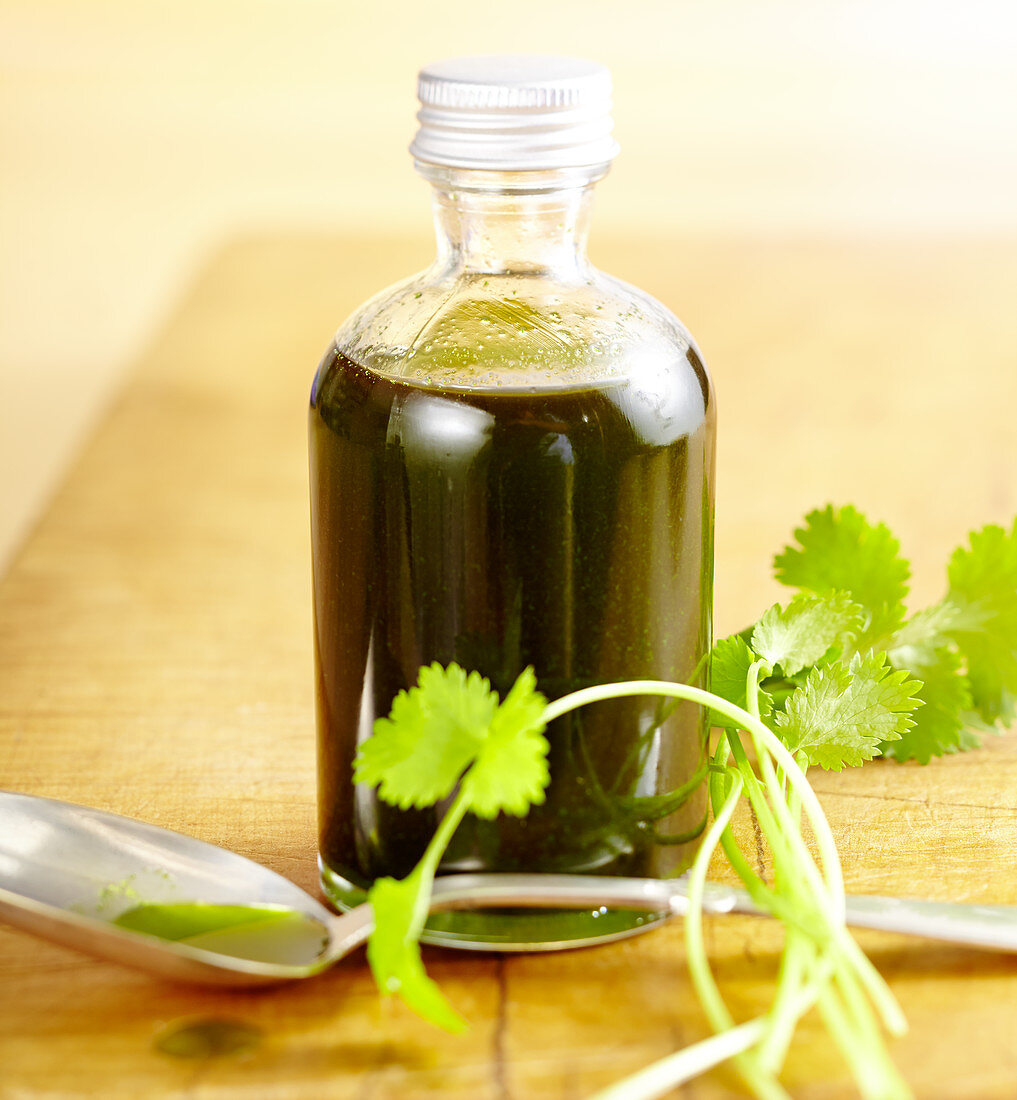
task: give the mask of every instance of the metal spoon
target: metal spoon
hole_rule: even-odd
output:
[[[318,974],[365,942],[372,928],[372,910],[366,904],[336,916],[292,882],[244,857],[188,836],[106,812],[36,796],[0,791],[0,916],[12,924],[53,941],[170,978],[216,985],[264,985]],[[565,875],[470,874],[441,877],[435,884],[431,911],[488,907],[621,908],[655,913],[659,919],[687,911],[687,886],[685,881]],[[315,933],[299,942],[295,957],[281,963],[243,957],[124,929],[110,921],[142,898],[146,903],[196,901],[213,904],[276,907],[301,913]],[[980,906],[856,896],[848,898],[847,921],[853,925],[1017,952],[1017,907]],[[711,884],[703,906],[709,913],[761,913],[744,891]],[[523,949],[523,945],[500,945],[496,949]]]

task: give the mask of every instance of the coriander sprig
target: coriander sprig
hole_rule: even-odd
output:
[[[378,786],[381,798],[403,808],[448,805],[418,867],[405,880],[379,879],[369,893],[377,925],[368,948],[371,965],[382,992],[397,993],[421,1015],[455,1031],[464,1023],[423,970],[418,943],[427,915],[431,886],[444,852],[464,815],[522,814],[542,800],[548,783],[546,725],[568,712],[593,702],[642,694],[690,701],[707,708],[722,732],[705,773],[714,815],[691,870],[685,946],[692,980],[716,1035],[668,1058],[601,1094],[596,1100],[648,1100],[731,1057],[749,1088],[765,1100],[785,1097],[778,1079],[798,1019],[815,1004],[867,1100],[889,1100],[910,1095],[887,1053],[879,1024],[895,1035],[907,1026],[892,994],[844,926],[844,885],[833,836],[804,772],[813,764],[836,771],[883,755],[926,763],[932,756],[976,746],[982,733],[1013,719],[1017,700],[1017,528],[984,527],[950,558],[947,595],[938,604],[909,617],[905,605],[909,568],[887,527],[870,523],[856,508],[813,511],[775,562],[777,579],[799,590],[786,605],[770,607],[752,627],[717,643],[711,654],[711,690],[652,680],[590,686],[548,703],[537,690],[533,669],[525,669],[503,702],[478,673],[435,664],[420,670],[418,685],[397,696],[389,718],[380,719],[354,764],[356,781]],[[718,846],[759,906],[784,922],[787,934],[773,1007],[764,1017],[737,1026],[711,973],[702,933],[702,900],[708,865]],[[773,883],[763,883],[738,845],[729,821],[743,798],[747,800],[772,853]],[[802,834],[803,814],[820,855],[817,865]]]
[[[453,835],[467,812],[490,820],[502,812],[523,817],[531,805],[542,802],[549,777],[544,712],[547,700],[537,691],[533,669],[524,670],[502,703],[483,677],[453,664],[445,668],[437,663],[421,668],[416,686],[397,695],[389,716],[378,720],[355,760],[354,781],[378,787],[382,799],[403,808],[429,806],[448,798],[459,787],[414,871],[404,879],[381,878],[373,884],[367,897],[374,910],[375,927],[368,944],[368,959],[380,991],[397,995],[419,1015],[451,1031],[461,1031],[466,1024],[425,972],[418,943],[426,921],[434,875]]]
[[[1008,530],[992,524],[970,534],[968,544],[955,549],[947,568],[947,592],[937,604],[909,616],[905,604],[911,567],[901,555],[898,543],[883,524],[872,524],[853,507],[827,508],[807,514],[804,525],[795,531],[796,542],[775,557],[776,579],[803,592],[832,601],[845,594],[859,606],[865,619],[861,631],[848,639],[848,651],[885,653],[889,665],[924,682],[918,697],[925,703],[908,729],[881,744],[881,755],[927,764],[934,757],[979,746],[983,732],[997,732],[1017,716],[1017,518]]]

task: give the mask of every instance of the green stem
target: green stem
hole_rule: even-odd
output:
[[[748,1049],[763,1036],[766,1026],[766,1017],[760,1017],[670,1055],[634,1074],[618,1084],[596,1094],[591,1100],[656,1100],[693,1077]],[[831,967],[828,961],[821,963],[818,972],[789,1007],[797,1019],[815,1003],[830,975]]]
[[[777,1075],[783,1065],[799,1016],[791,1006],[800,998],[810,959],[814,954],[809,939],[789,923],[787,930],[774,1002],[768,1014],[769,1026],[757,1053],[758,1062],[765,1072]],[[758,660],[749,667],[746,696],[750,713],[759,719],[759,673],[764,663]],[[783,774],[767,777],[771,795],[782,801],[787,798],[787,779]],[[790,810],[797,826],[800,819],[800,802],[796,789],[792,794],[797,805]],[[774,877],[778,881],[778,860],[774,859]],[[807,764],[796,758],[796,762],[806,771]],[[774,793],[774,779],[778,788]]]
[[[448,809],[441,819],[413,873],[419,876],[421,886],[416,895],[413,912],[412,935],[418,939],[425,925],[429,912],[432,885],[440,862],[456,830],[468,811],[469,795],[461,781],[459,790]]]
[[[771,805],[748,760],[741,742],[733,731],[728,731],[728,739],[738,767],[738,774],[742,777],[749,802],[772,851],[775,871],[775,881],[779,877],[784,880],[783,893],[774,890],[769,893],[768,911],[789,926],[799,928],[814,939],[823,935],[815,921],[803,920],[803,908],[807,915],[816,907],[802,891],[798,875],[778,874],[783,866],[798,870],[803,854],[794,848],[790,838],[771,812]],[[812,858],[802,846],[807,858]]]
[[[765,661],[758,659],[751,664],[747,674],[746,695],[749,713],[756,719],[760,720],[760,715],[758,702],[759,674],[760,670],[767,666]]]
[[[620,1082],[596,1093],[590,1100],[655,1100],[739,1053],[755,1043],[763,1033],[766,1021],[762,1018],[757,1018],[718,1035],[714,1035],[655,1062]]]
[[[730,828],[722,834],[720,843],[730,865],[749,893],[754,903],[766,912],[776,912],[774,906],[776,902],[774,893],[751,867],[741,850]],[[714,770],[710,777],[709,796],[714,815],[718,814],[730,786],[731,775],[738,773],[729,771],[726,762],[730,754],[730,746],[726,736],[721,738],[713,759]]]
[[[757,1053],[760,1064],[770,1073],[778,1074],[786,1058],[787,1051],[799,1018],[791,1006],[800,997],[801,989],[815,954],[809,939],[793,928],[789,928],[782,956],[775,997],[767,1016],[770,1025]]]
[[[654,680],[638,680],[585,688],[555,700],[544,710],[543,719],[547,723],[572,710],[587,704],[613,698],[645,694],[660,694],[691,701],[716,711],[759,738],[761,743],[783,768],[793,787],[799,790],[804,811],[810,822],[820,854],[829,893],[829,904],[836,919],[843,923],[843,878],[835,842],[819,801],[788,749],[762,722],[740,707],[710,692],[686,685]],[[815,868],[809,855],[805,872],[815,874]],[[808,853],[803,842],[802,850]]]
[[[819,996],[818,1007],[828,1030],[850,1068],[861,1093],[868,1100],[909,1100],[911,1092],[887,1058],[878,1034],[874,1037],[860,1026],[858,1012],[860,1006],[857,1001],[850,1005],[843,999],[846,992],[850,996],[850,980],[845,984],[843,970],[837,973],[837,985],[827,985]]]
[[[885,981],[844,925],[833,927],[836,946],[842,951],[880,1014],[887,1029],[892,1035],[899,1036],[905,1034],[908,1029],[907,1020],[894,995]]]
[[[703,935],[703,902],[708,866],[712,856],[741,796],[742,781],[740,776],[736,776],[720,811],[716,816],[694,860],[688,879],[688,908],[685,918],[685,933],[687,962],[694,987],[710,1024],[718,1034],[728,1032],[736,1026],[724,1002],[711,971]],[[746,1084],[763,1100],[785,1100],[787,1094],[775,1079],[760,1071],[754,1060],[743,1054],[734,1054],[735,1065]]]
[[[764,790],[749,761],[742,743],[736,731],[729,730],[726,735],[739,772],[743,778],[749,799],[763,833],[782,850],[775,853],[775,859],[791,857],[786,845],[782,843],[779,828]],[[765,752],[760,751],[759,756],[765,756]]]
[[[804,872],[817,896],[822,897],[822,888],[811,855],[802,838],[798,811],[792,812],[787,803],[790,793],[798,802],[800,787],[793,785],[789,793],[787,785],[788,776],[785,769],[775,770],[770,753],[764,748],[756,729],[749,729],[750,734],[773,812],[779,823],[768,836],[780,837],[787,845],[796,850],[789,864],[795,872],[790,884],[793,889],[797,885],[798,872]],[[759,721],[758,696],[758,680],[760,668],[766,667],[765,662],[757,660],[750,667],[747,677],[746,694],[750,713]],[[838,891],[830,890],[831,901],[841,910],[837,922],[843,922],[843,887]],[[788,852],[774,849],[775,881]],[[807,765],[793,758],[804,778]]]
[[[773,802],[782,806],[786,799],[786,787],[783,777],[775,771],[769,754],[761,750],[757,736],[751,732],[759,766],[767,789]],[[746,695],[749,711],[757,721],[761,721],[759,709],[759,674],[762,669],[769,667],[765,661],[758,659],[751,664],[747,676]],[[803,775],[806,770],[803,766]]]
[[[872,1093],[874,1099],[883,1100],[887,1097],[910,1096],[910,1091],[889,1056],[877,1023],[870,1010],[859,984],[857,971],[852,967],[849,958],[838,959],[835,976],[837,986],[841,993],[856,1034],[863,1041],[852,1044],[853,1061],[859,1071],[875,1081]]]
[[[688,877],[688,907],[684,924],[688,966],[693,983],[711,1026],[717,1032],[733,1027],[734,1021],[724,1003],[711,971],[703,937],[702,909],[707,871],[711,857],[740,799],[742,788],[742,778],[736,777],[720,811],[716,816],[697,853]]]

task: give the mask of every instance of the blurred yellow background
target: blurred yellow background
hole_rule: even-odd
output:
[[[595,233],[681,236],[1017,236],[1017,9],[997,0],[945,4],[921,0],[532,0],[425,3],[294,0],[10,0],[0,4],[0,76],[5,104],[0,123],[0,569],[128,368],[204,261],[229,238],[272,227],[398,232],[420,239],[423,264],[429,230],[428,187],[414,176],[406,148],[414,130],[415,72],[423,63],[454,54],[506,51],[567,53],[599,59],[614,73],[616,130],[623,154],[600,189]]]

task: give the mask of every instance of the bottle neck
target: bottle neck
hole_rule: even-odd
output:
[[[594,183],[606,173],[607,165],[547,171],[503,172],[442,167],[418,162],[417,170],[433,184],[433,206],[438,249],[438,262],[448,274],[551,274],[559,281],[585,278],[589,270],[586,246]]]

